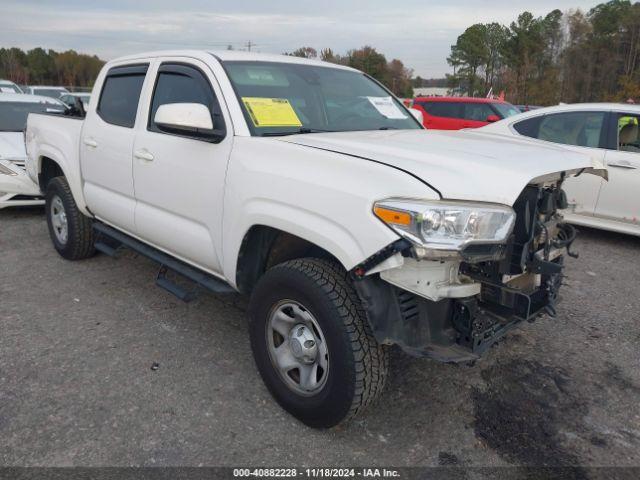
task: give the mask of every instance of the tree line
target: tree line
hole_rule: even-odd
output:
[[[463,32],[452,47],[448,62],[455,72],[448,76],[449,87],[468,95],[484,96],[491,91],[495,94],[504,90],[508,100],[518,104],[549,105],[561,102],[618,101],[630,99],[640,100],[640,2],[633,3],[629,0],[614,0],[597,5],[587,12],[572,10],[564,13],[557,9],[542,17],[536,17],[529,12],[524,12],[508,26],[495,23],[472,25]]]
[[[10,80],[21,85],[47,85],[91,87],[105,62],[96,56],[81,54],[73,50],[68,50],[61,53],[51,49],[47,50],[38,47],[27,51],[15,47],[11,48],[0,48],[0,78]]]
[[[305,58],[319,59],[325,61],[348,66],[361,70],[385,85],[396,95],[400,97],[412,98],[414,82],[412,80],[413,71],[405,67],[402,61],[398,59],[387,60],[384,54],[377,51],[374,47],[366,46],[361,48],[349,50],[345,55],[336,54],[332,49],[326,48],[319,51],[311,47],[302,47],[284,54]]]

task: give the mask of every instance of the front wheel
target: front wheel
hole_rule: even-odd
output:
[[[387,350],[376,342],[373,336],[358,297],[343,269],[335,263],[317,259],[298,259],[280,264],[267,271],[258,283],[252,295],[250,305],[250,334],[253,353],[259,371],[268,389],[283,408],[309,426],[320,428],[332,427],[357,415],[379,395],[383,388],[388,368]]]
[[[82,214],[76,204],[67,181],[65,177],[55,177],[48,184],[46,188],[45,199],[46,218],[51,239],[57,252],[63,257],[70,260],[77,260],[90,257],[95,253],[94,244],[94,235],[90,218]]]

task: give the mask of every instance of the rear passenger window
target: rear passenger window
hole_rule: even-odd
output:
[[[162,105],[176,103],[196,103],[205,105],[211,114],[212,119],[215,119],[216,114],[219,110],[213,90],[205,76],[197,68],[181,64],[163,64],[160,68],[156,82],[148,122],[149,131],[161,132],[154,121],[157,109]],[[213,121],[219,124],[221,120]]]
[[[430,115],[439,117],[452,118],[462,118],[462,114],[461,109],[462,104],[453,102],[423,102],[419,104],[425,109],[425,111]]]
[[[521,135],[533,138],[537,138],[540,121],[542,117],[538,116],[533,118],[528,119],[518,122],[513,125],[513,128]]]
[[[596,148],[603,144],[603,140],[605,112],[590,112],[580,111],[545,115],[540,121],[537,134],[538,139],[544,140],[556,143],[578,146]]]
[[[104,121],[111,124],[131,128],[134,126],[141,91],[148,66],[145,65],[139,66],[115,67],[110,69],[105,80],[100,97],[97,112]]]

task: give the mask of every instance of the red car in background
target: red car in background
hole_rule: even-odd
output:
[[[428,129],[451,130],[457,130],[465,128],[478,128],[499,120],[521,113],[519,109],[507,102],[500,100],[488,98],[456,97],[415,97],[412,107],[423,112],[423,124]]]

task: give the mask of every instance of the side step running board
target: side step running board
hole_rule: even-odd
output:
[[[168,271],[172,271],[215,293],[231,293],[235,291],[231,286],[222,280],[176,259],[165,253],[102,223],[94,222],[93,229],[97,232],[98,236],[95,246],[96,249],[110,256],[114,256],[119,248],[126,247],[161,264],[155,283],[187,303],[194,298],[194,292],[187,291],[170,280],[166,275]]]

